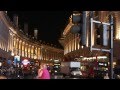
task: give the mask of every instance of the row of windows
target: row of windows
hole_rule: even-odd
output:
[[[18,39],[14,37],[13,41],[14,40],[13,42],[14,44],[13,43],[14,51],[13,50],[14,54],[21,55],[19,56],[26,57],[34,59],[36,58],[37,59],[46,59],[47,60],[51,58],[56,59],[57,59],[62,57],[63,56],[58,54],[58,53],[53,52],[49,50],[46,50],[45,48],[45,50],[39,47],[32,45],[27,44],[29,43],[19,41]]]

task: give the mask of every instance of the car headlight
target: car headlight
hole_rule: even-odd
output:
[[[73,73],[73,75],[76,75],[76,73]]]

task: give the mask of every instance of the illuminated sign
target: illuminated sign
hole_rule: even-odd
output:
[[[30,61],[26,59],[25,58],[22,62],[23,65],[26,65],[30,63]]]
[[[2,63],[0,61],[0,66],[2,66]]]
[[[20,61],[20,56],[16,55],[15,57],[14,55],[14,65],[18,65],[16,64],[19,63]]]
[[[99,65],[103,66],[107,66],[107,63],[99,63]]]
[[[20,61],[20,56],[16,55],[18,56],[14,56],[14,60],[19,61]]]
[[[103,63],[99,63],[99,65],[105,65]]]
[[[59,63],[61,61],[57,60],[54,60],[55,63]]]

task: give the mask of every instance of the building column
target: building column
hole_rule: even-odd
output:
[[[66,43],[64,43],[64,56],[66,53]]]
[[[36,47],[36,59],[38,59],[38,47]]]
[[[75,34],[75,49],[76,51],[78,47],[76,46],[78,46],[77,39],[77,34]]]
[[[12,41],[12,34],[9,30],[10,36],[8,45],[8,49],[11,50],[12,53],[12,47],[11,49]]]
[[[7,51],[9,51],[10,50],[11,52],[10,46],[11,42],[11,36],[9,31],[9,35],[8,38],[9,36],[8,41]]]
[[[15,43],[14,41],[15,47],[15,55],[17,55],[17,48],[18,42],[17,41],[17,37],[15,37]]]
[[[17,55],[19,55],[19,38],[17,38]]]
[[[24,47],[25,49],[25,43],[26,42],[22,41],[22,56],[23,58],[25,56],[24,51],[25,53]]]
[[[79,34],[77,34],[77,39],[76,37],[77,43],[77,50],[81,49],[80,48],[79,39]]]
[[[68,54],[70,51],[70,40],[68,36]]]
[[[26,43],[25,41],[24,48],[24,57],[26,57]]]
[[[44,51],[42,49],[42,55],[43,61],[45,59],[44,55]]]
[[[71,53],[72,51],[72,40],[73,42],[72,33],[71,35]]]
[[[34,59],[34,54],[33,56],[34,52],[34,46],[32,46],[32,50],[31,55],[32,59]]]
[[[38,57],[37,55],[39,61],[40,59],[40,48],[38,46]]]
[[[10,47],[12,51],[13,54],[14,44],[14,37],[13,39],[14,35],[14,33],[11,38],[11,47]]]
[[[71,34],[71,51],[73,51],[73,34]]]
[[[37,59],[37,53],[38,55],[37,51],[37,47],[34,47],[34,59]]]
[[[13,47],[11,46],[12,49],[14,54],[15,54],[15,35],[13,38]],[[11,45],[12,45],[12,44],[11,43]]]
[[[33,45],[29,45],[29,58],[31,58],[31,46]]]
[[[26,43],[26,56],[28,59],[28,43]]]
[[[20,39],[19,44],[19,55],[22,56],[22,41]]]
[[[71,37],[68,38],[70,38],[69,41],[69,52],[71,52]]]
[[[40,56],[40,60],[42,60],[42,51],[40,46],[40,54],[39,58]]]
[[[116,28],[115,33],[115,39],[120,39],[120,17],[118,16],[120,16],[119,12],[116,12],[115,15],[115,30]]]

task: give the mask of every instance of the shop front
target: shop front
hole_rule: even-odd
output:
[[[80,69],[83,74],[83,77],[92,77],[92,78],[96,76],[94,75],[98,75],[98,71],[101,75],[102,72],[108,71],[108,60],[107,56],[99,56],[95,57],[84,57],[76,58],[75,60],[79,61],[80,63],[81,61],[81,65]]]

